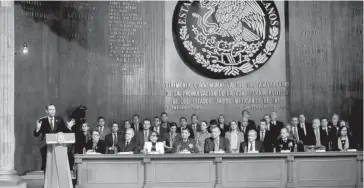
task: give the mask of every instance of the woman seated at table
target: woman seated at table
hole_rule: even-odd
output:
[[[81,132],[76,132],[75,137],[75,153],[78,154],[83,154],[85,152],[87,143],[91,138],[91,136],[88,130],[89,130],[89,126],[88,123],[84,122],[86,123],[82,123],[81,130]]]
[[[163,142],[157,142],[159,137],[157,132],[153,131],[150,135],[150,142],[146,142],[144,143],[144,147],[142,153],[146,154],[151,153],[155,153],[164,154],[164,146]]]
[[[244,142],[244,135],[243,133],[239,131],[237,123],[234,119],[233,121],[230,122],[229,127],[229,132],[227,132],[225,133],[225,137],[229,140],[231,153],[239,153],[239,148],[241,143]]]
[[[345,126],[341,126],[339,129],[339,134],[338,138],[336,142],[337,142],[336,146],[338,151],[346,151],[348,149],[353,149],[355,146],[350,135],[348,135],[348,128]]]
[[[211,137],[211,135],[208,131],[208,125],[206,121],[202,121],[201,124],[201,132],[197,132],[196,136],[195,137],[197,148],[198,146],[199,153],[204,153],[204,149],[205,139]]]
[[[348,122],[347,122],[344,120],[340,120],[339,123],[340,127],[344,126],[347,127],[347,134],[350,136],[352,136],[352,132]]]

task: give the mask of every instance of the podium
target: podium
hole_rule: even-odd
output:
[[[71,144],[75,143],[75,137],[74,133],[63,133],[62,132],[55,134],[46,134],[47,152],[47,159],[46,166],[45,179],[44,188],[73,188],[73,185],[71,177],[68,157],[67,152],[67,144]]]

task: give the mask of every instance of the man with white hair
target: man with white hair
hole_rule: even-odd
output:
[[[259,152],[263,152],[264,150],[264,148],[262,144],[259,140],[256,140],[257,136],[257,132],[254,130],[249,130],[248,134],[248,138],[247,141],[241,143],[240,146],[240,153],[244,153]]]
[[[127,128],[125,132],[125,139],[121,140],[119,144],[118,145],[118,151],[121,152],[130,152],[137,153],[139,152],[138,147],[138,145],[135,139],[133,139],[135,134],[134,129],[130,128]]]

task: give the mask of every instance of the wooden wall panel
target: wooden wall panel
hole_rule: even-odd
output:
[[[288,61],[289,79],[291,83],[290,94],[290,114],[295,115],[302,112],[305,113],[310,122],[313,118],[320,118],[324,116],[330,116],[334,113],[339,113],[344,120],[348,120],[353,128],[358,133],[355,138],[362,138],[363,114],[363,40],[362,32],[363,24],[363,2],[309,2],[293,1],[288,3],[288,31],[289,45],[288,49],[289,57]],[[359,139],[358,143],[363,143]]]
[[[163,2],[134,2],[134,4],[118,4],[127,8],[116,8],[123,11],[127,10],[128,14],[137,13],[137,18],[147,23],[147,29],[136,29],[134,36],[128,38],[137,41],[133,46],[137,46],[144,55],[141,59],[141,68],[131,68],[132,74],[124,74],[123,64],[110,54],[109,38],[112,34],[109,25],[109,15],[111,11],[109,2],[16,2],[16,43],[17,51],[21,50],[22,44],[27,42],[30,52],[26,55],[20,53],[16,57],[15,109],[16,113],[15,123],[16,140],[17,144],[15,169],[21,174],[27,171],[40,169],[40,157],[37,139],[33,138],[32,134],[37,119],[45,115],[44,108],[46,104],[51,103],[56,105],[58,115],[65,116],[75,107],[82,104],[88,107],[87,118],[92,127],[96,126],[97,116],[104,116],[109,126],[114,121],[120,123],[127,119],[131,119],[133,114],[140,114],[141,118],[152,118],[164,111],[164,30],[164,9]],[[123,41],[113,45],[120,46],[127,42]],[[118,23],[117,27],[123,24]],[[44,15],[46,18],[39,17]]]

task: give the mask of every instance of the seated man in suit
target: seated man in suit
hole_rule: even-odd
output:
[[[119,152],[117,151],[119,140],[122,136],[121,135],[118,131],[119,127],[117,123],[113,121],[111,129],[112,132],[109,134],[105,136],[106,152],[108,154],[113,154]]]
[[[294,140],[288,138],[288,133],[289,135],[287,128],[282,128],[280,132],[280,138],[277,140],[276,145],[276,151],[279,152],[283,150],[290,150],[292,153],[294,150]]]
[[[105,141],[100,139],[100,134],[97,130],[93,130],[91,133],[91,137],[92,139],[88,141],[86,148],[87,151],[91,150],[97,153],[105,154],[106,152],[106,148]]]
[[[332,151],[333,147],[333,143],[332,138],[334,138],[336,135],[336,131],[331,128],[328,127],[328,118],[324,117],[322,118],[321,119],[321,130],[320,128],[321,144],[325,147],[327,151]]]
[[[155,132],[157,132],[159,141],[163,141],[163,136],[166,135],[164,134],[168,132],[168,129],[161,126],[161,122],[160,117],[156,116],[154,119],[154,123],[153,130]]]
[[[222,151],[226,153],[230,153],[230,144],[228,139],[220,136],[220,130],[218,127],[214,127],[212,130],[212,137],[208,138],[206,138],[204,146],[204,153],[222,152],[220,151]]]
[[[272,134],[276,137],[273,139],[278,139],[278,138],[280,134],[281,129],[284,127],[284,123],[280,121],[277,120],[277,113],[274,111],[273,110],[270,114],[271,123],[270,123],[272,127],[271,128]]]
[[[192,124],[188,125],[189,129],[193,131],[193,137],[190,138],[194,138],[194,136],[198,133],[196,132],[200,132],[201,131],[201,127],[199,123],[198,125],[198,116],[195,114],[194,113],[191,117],[191,123]]]
[[[139,150],[140,152],[144,147],[144,143],[149,141],[150,136],[152,131],[151,132],[150,126],[151,128],[151,121],[148,119],[144,119],[143,124],[143,130],[138,132],[136,132],[136,138]]]
[[[177,128],[176,133],[182,134],[182,130],[187,128],[188,129],[189,129],[190,134],[189,138],[194,139],[194,134],[193,130],[189,127],[187,125],[187,118],[183,117],[181,117],[180,120],[180,127]]]
[[[320,121],[318,118],[314,118],[312,122],[312,129],[307,134],[307,138],[306,143],[303,143],[306,145],[320,147],[321,149],[325,149],[325,148],[321,143],[321,138]]]
[[[257,140],[261,142],[262,146],[264,149],[265,150],[261,152],[273,152],[274,143],[272,139],[271,132],[267,130],[267,121],[265,119],[261,119],[260,122],[259,128],[260,128],[259,132],[257,134]]]
[[[93,130],[97,130],[100,134],[100,139],[103,140],[104,140],[106,135],[110,134],[111,132],[109,127],[105,126],[105,118],[101,116],[99,117],[98,118],[98,124],[94,129],[93,127],[92,132]]]
[[[134,129],[130,128],[127,128],[125,131],[125,139],[119,139],[118,150],[118,152],[128,152],[139,153],[139,151],[140,151],[138,147],[137,142],[134,136],[135,134]]]
[[[195,141],[194,140],[189,138],[190,136],[190,129],[186,128],[185,127],[182,131],[182,139],[180,140],[175,141],[173,144],[172,153],[179,153],[184,151],[188,151],[191,153],[199,153],[198,148]]]
[[[151,132],[149,140],[151,141],[149,141],[144,143],[144,147],[142,151],[141,152],[145,154],[151,153],[155,153],[164,154],[164,146],[163,142],[158,142],[159,138],[158,138],[159,136],[157,132],[153,131],[154,132]]]
[[[256,140],[257,136],[257,132],[254,130],[249,130],[248,134],[248,138],[247,141],[241,143],[240,146],[240,153],[260,152],[264,152],[264,148],[259,140]]]

